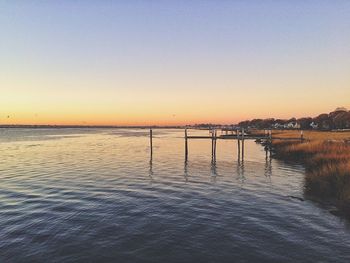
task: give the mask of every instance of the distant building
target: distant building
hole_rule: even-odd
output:
[[[280,123],[276,123],[272,125],[272,128],[277,129],[283,129],[284,127],[284,125]]]
[[[285,129],[300,129],[300,124],[296,123],[298,122],[291,121],[293,122],[289,122],[286,124],[284,126]]]
[[[311,122],[310,127],[313,129],[318,129],[318,124],[314,122]]]

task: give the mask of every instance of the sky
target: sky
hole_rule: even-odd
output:
[[[233,0],[229,1],[189,0],[166,1],[146,0],[142,1],[80,0],[41,1],[29,0],[0,0],[0,124],[150,125],[165,125],[207,123],[235,123],[245,119],[275,117],[282,118],[312,116],[331,111],[339,106],[350,107],[350,1],[324,0],[279,0]]]

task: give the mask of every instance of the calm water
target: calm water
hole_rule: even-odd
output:
[[[199,140],[189,142],[189,162],[184,163],[184,149],[183,132],[174,130],[155,130],[153,161],[149,161],[148,130],[88,129],[0,129],[0,262],[255,262],[350,262],[350,229],[347,223],[311,201],[301,201],[290,196],[303,197],[303,167],[265,158],[262,146],[247,141],[244,162],[237,162],[237,147],[234,141],[219,141],[216,165],[211,164],[211,141]]]

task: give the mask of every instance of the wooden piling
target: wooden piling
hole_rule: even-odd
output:
[[[240,141],[239,130],[236,130],[237,139],[238,153],[238,160],[240,160]]]
[[[300,138],[302,142],[304,140],[303,131],[302,129],[300,132]]]
[[[187,127],[185,130],[185,158],[186,162],[188,158],[188,140],[187,131]]]
[[[216,161],[216,152],[217,138],[217,130],[215,130],[214,139],[214,158]]]
[[[216,146],[217,136],[217,132],[216,130],[212,130],[212,138],[211,136],[212,142],[212,160],[213,162],[216,158]]]
[[[244,128],[242,128],[242,136],[241,134],[242,140],[242,161],[244,158]]]
[[[150,153],[152,159],[153,153],[153,132],[151,128],[150,131]]]
[[[213,130],[211,131],[212,135],[211,133],[212,137],[211,135],[212,139],[211,137],[212,143],[211,142],[212,151],[212,156],[211,154],[212,158],[213,161],[214,151],[214,131]]]

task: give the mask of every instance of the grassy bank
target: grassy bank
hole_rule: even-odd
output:
[[[334,200],[341,211],[350,217],[350,132],[326,132],[308,131],[304,133],[304,142],[298,141],[289,141],[273,140],[272,142],[276,157],[287,160],[293,160],[304,163],[306,167],[305,189],[306,193],[325,199]],[[296,131],[274,131],[272,136],[279,137],[300,137],[300,132]]]

